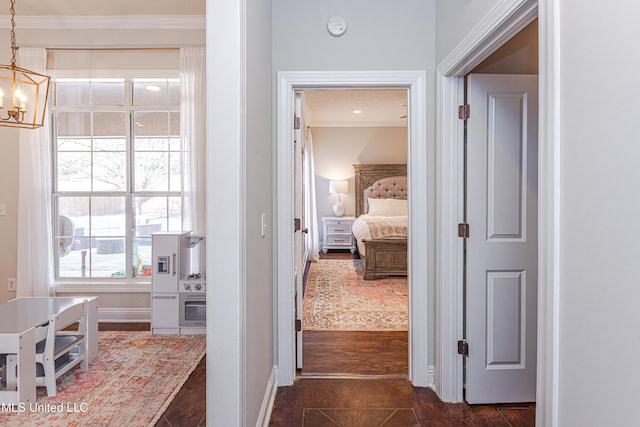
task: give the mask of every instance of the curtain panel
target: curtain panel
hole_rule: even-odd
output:
[[[190,47],[180,49],[181,108],[181,132],[183,160],[183,206],[185,210],[183,229],[198,235],[205,235],[206,231],[206,205],[205,201],[206,175],[205,159],[206,155],[205,97],[206,93],[205,86],[205,47]]]
[[[17,247],[17,296],[49,296],[54,295],[52,225],[51,198],[52,191],[51,182],[51,151],[49,121],[45,119],[43,127],[31,130],[18,130],[19,158],[18,232]],[[23,68],[46,74],[47,51],[42,48],[20,48],[18,52],[18,62]]]

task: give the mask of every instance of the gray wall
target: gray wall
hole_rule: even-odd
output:
[[[247,425],[255,425],[274,362],[273,356],[275,339],[272,304],[275,292],[272,277],[272,260],[273,222],[272,195],[275,191],[272,184],[273,164],[270,160],[272,153],[272,109],[271,48],[271,2],[267,0],[247,0],[246,77],[246,137],[245,164],[246,176],[244,200],[246,204],[244,247],[246,267],[246,303],[243,322],[246,326],[244,361],[246,376],[246,415]],[[266,236],[261,238],[261,213],[265,213],[268,224]],[[208,197],[215,197],[215,192],[209,192]]]
[[[207,351],[207,424],[224,426],[257,425],[265,393],[271,392],[270,379],[274,369],[274,347],[275,343],[273,305],[275,289],[272,277],[273,211],[272,206],[274,190],[272,182],[273,169],[272,148],[273,133],[271,59],[271,2],[263,0],[245,0],[241,9],[235,1],[226,2],[207,0],[207,61],[207,215],[208,241],[214,241],[207,253],[208,290],[207,317],[208,336]],[[267,227],[265,237],[261,236],[261,214],[266,216]]]
[[[636,356],[640,350],[640,311],[639,246],[640,226],[636,219],[640,214],[640,199],[638,195],[640,147],[635,119],[640,113],[636,95],[640,92],[637,71],[640,67],[640,56],[628,53],[629,40],[638,38],[637,18],[640,14],[640,5],[633,1],[622,1],[611,7],[601,3],[586,4],[578,0],[562,0],[560,20],[561,59],[559,104],[560,148],[560,303],[559,426],[625,425],[637,418],[637,385],[640,379]],[[586,351],[573,352],[581,344]]]
[[[273,71],[372,70],[427,70],[427,164],[428,172],[427,193],[430,197],[428,201],[428,252],[431,256],[427,260],[429,275],[427,286],[429,290],[429,365],[435,362],[435,254],[435,60],[435,39],[436,35],[435,0],[405,0],[400,4],[383,0],[352,0],[347,2],[339,0],[313,1],[285,0],[273,0]],[[347,32],[341,37],[332,37],[326,30],[327,19],[335,15],[340,15],[346,19],[348,26]]]
[[[437,2],[437,49],[436,64],[439,64],[467,35],[480,21],[486,15],[499,3],[504,3],[504,1],[494,0],[441,0]],[[533,2],[531,0],[527,0],[528,4]]]

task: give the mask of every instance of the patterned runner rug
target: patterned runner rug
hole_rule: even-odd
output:
[[[363,265],[361,260],[342,260],[322,259],[318,262],[311,263],[303,303],[303,330],[364,331],[408,331],[408,290],[406,277],[396,277],[367,281],[363,279]]]
[[[90,364],[87,372],[81,372],[78,367],[58,379],[58,391],[56,397],[47,397],[45,388],[37,387],[37,400],[35,404],[13,407],[24,413],[10,412],[8,407],[4,406],[0,409],[0,425],[5,426],[153,426],[162,415],[172,400],[205,354],[205,335],[153,335],[149,332],[99,331],[99,357]]]

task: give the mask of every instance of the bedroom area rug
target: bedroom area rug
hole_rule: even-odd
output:
[[[76,368],[59,378],[57,397],[47,397],[45,387],[37,387],[37,403],[23,407],[24,413],[10,413],[3,407],[0,411],[0,426],[115,426],[142,427],[153,426],[162,415],[172,400],[205,354],[206,335],[153,335],[149,332],[113,331],[100,331],[99,336],[99,357],[92,362],[85,373]]]
[[[364,270],[362,261],[358,259],[341,260],[327,259],[320,259],[319,262],[311,262],[303,302],[303,330],[354,331],[408,331],[408,286],[406,277],[393,277],[367,281],[363,280]]]

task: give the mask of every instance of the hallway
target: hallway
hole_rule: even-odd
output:
[[[295,426],[315,427],[328,426],[363,427],[383,426],[387,427],[428,426],[442,426],[533,427],[535,423],[535,404],[480,405],[454,404],[443,403],[430,388],[413,388],[408,380],[393,379],[297,379],[292,387],[279,387],[269,425],[286,427]]]

